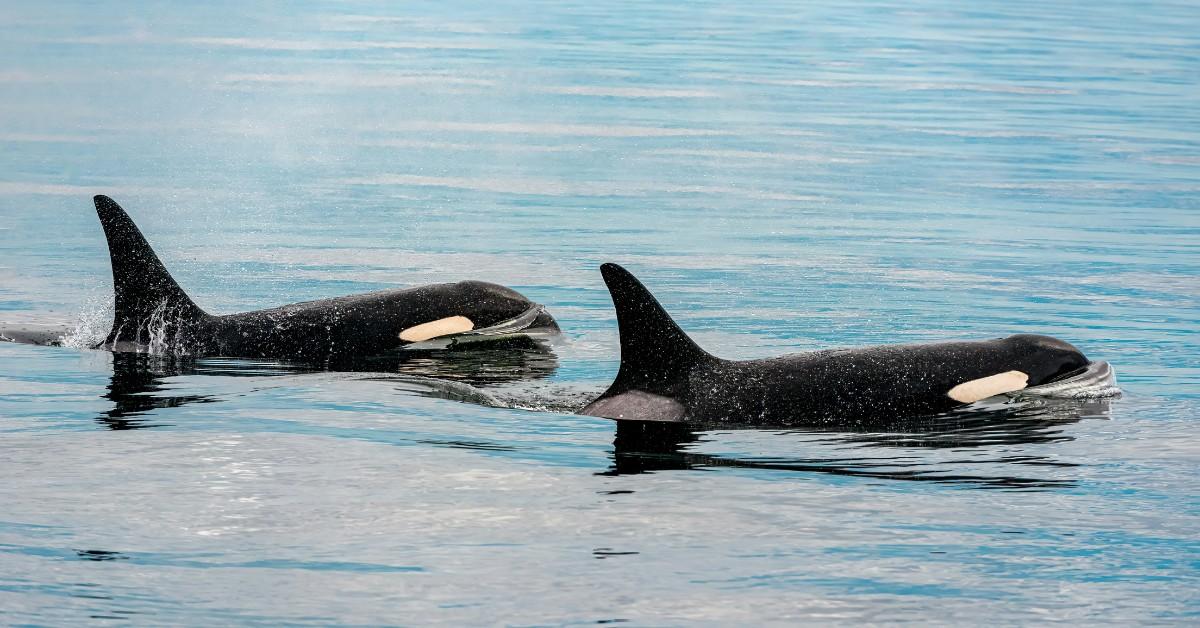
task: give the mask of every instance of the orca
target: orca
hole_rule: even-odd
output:
[[[267,358],[319,362],[392,353],[402,349],[443,349],[486,340],[556,334],[559,326],[543,306],[506,287],[480,281],[465,281],[389,290],[305,302],[237,314],[213,315],[200,308],[175,281],[127,213],[111,198],[98,194],[93,201],[109,245],[115,302],[113,327],[105,340],[96,347],[119,352],[144,352],[180,355]]]
[[[620,367],[612,386],[578,413],[619,420],[783,426],[808,425],[888,425],[913,417],[940,413],[997,395],[1012,394],[1070,380],[1110,386],[1116,383],[1106,362],[1091,362],[1073,345],[1045,335],[1022,334],[997,339],[825,350],[766,359],[739,361],[721,359],[703,350],[680,328],[642,283],[620,265],[609,263],[600,267],[616,309],[620,338]]]

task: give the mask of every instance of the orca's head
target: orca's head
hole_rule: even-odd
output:
[[[490,327],[523,314],[536,305],[517,291],[497,284],[474,280],[467,280],[448,285],[452,296],[448,301],[454,304],[449,307],[463,310],[454,314],[466,314],[474,323],[476,328]]]
[[[1032,334],[1019,334],[1003,339],[1015,352],[1019,364],[1017,368],[1028,375],[1028,386],[1032,387],[1062,380],[1084,370],[1090,362],[1078,349],[1069,343],[1052,337]]]

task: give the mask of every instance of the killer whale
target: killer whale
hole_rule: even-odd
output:
[[[826,350],[758,360],[738,361],[721,359],[703,350],[680,328],[644,285],[620,265],[609,263],[600,267],[616,310],[620,335],[621,366],[612,385],[578,413],[619,420],[717,423],[759,425],[886,424],[911,417],[940,413],[996,395],[1026,390],[1084,376],[1114,384],[1108,363],[1089,361],[1075,346],[1048,336],[1023,334],[997,339]]]
[[[174,280],[126,211],[108,196],[96,195],[93,200],[108,243],[113,277],[114,315],[112,330],[98,347],[111,350],[213,356],[290,359],[309,362],[385,354],[408,348],[446,348],[483,340],[558,333],[558,325],[544,307],[501,285],[479,281],[464,281],[388,290],[299,303],[237,314],[213,315],[200,308]]]

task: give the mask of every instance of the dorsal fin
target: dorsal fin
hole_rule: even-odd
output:
[[[701,349],[675,322],[650,292],[631,273],[613,262],[601,265],[601,272],[608,287],[616,310],[621,344],[621,363],[619,372],[613,384],[602,398],[631,390],[639,390],[658,395],[670,396],[680,393],[687,382],[687,375],[695,365],[718,359]]]
[[[108,242],[112,269],[115,300],[113,327],[105,344],[110,344],[120,339],[146,343],[149,329],[155,318],[171,323],[192,322],[208,317],[206,313],[194,303],[171,276],[134,223],[123,209],[109,197],[97,194],[93,200]]]

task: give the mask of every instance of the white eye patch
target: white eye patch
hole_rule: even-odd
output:
[[[954,387],[946,394],[951,398],[962,403],[972,403],[976,401],[1000,394],[1024,389],[1028,382],[1028,374],[1017,370],[1005,372],[965,382]]]
[[[452,316],[416,325],[403,330],[398,334],[401,340],[409,342],[419,342],[439,337],[470,331],[474,328],[474,324],[469,318],[462,316]]]

